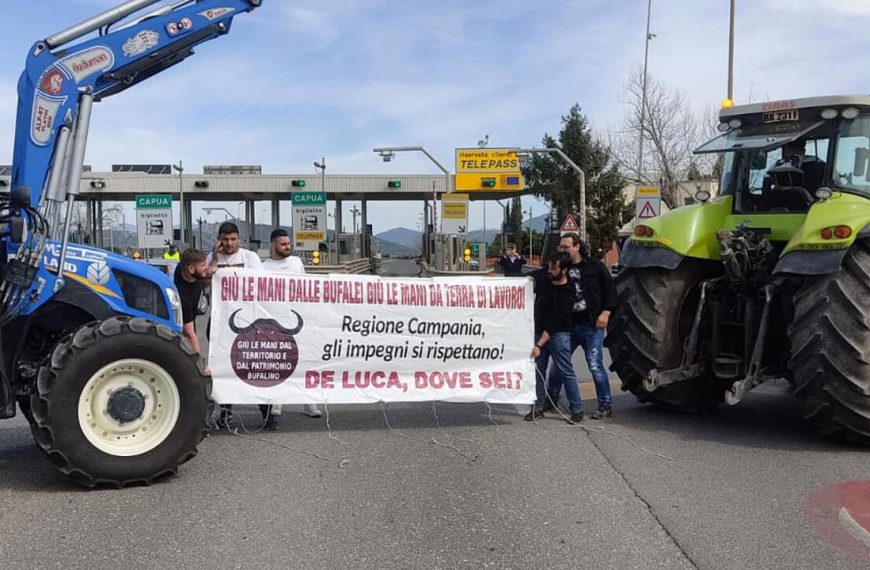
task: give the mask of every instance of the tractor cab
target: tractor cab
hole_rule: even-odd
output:
[[[805,214],[813,204],[828,197],[835,191],[870,196],[870,172],[867,167],[870,156],[870,96],[836,96],[763,103],[725,108],[721,111],[719,129],[723,134],[698,148],[695,153],[724,153],[720,194],[733,196],[734,214],[775,213]]]

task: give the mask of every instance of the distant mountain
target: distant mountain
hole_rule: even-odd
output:
[[[408,229],[403,227],[398,227],[375,235],[376,240],[380,240],[404,247],[414,251],[419,251],[421,244],[421,233],[415,230]]]
[[[410,247],[381,239],[374,235],[373,242],[373,249],[383,254],[394,256],[412,256],[420,253],[419,247]]]

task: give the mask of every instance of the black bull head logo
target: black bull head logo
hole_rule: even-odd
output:
[[[236,335],[244,335],[252,331],[262,334],[273,334],[277,333],[287,337],[291,337],[299,333],[303,327],[304,322],[301,316],[295,311],[291,310],[298,320],[298,325],[292,329],[283,328],[275,319],[258,319],[245,327],[240,327],[235,323],[236,315],[243,310],[238,309],[231,314],[229,321],[229,327]]]
[[[304,325],[303,318],[295,311],[291,311],[297,319],[297,325],[293,328],[286,328],[274,319],[257,319],[247,326],[241,326],[236,322],[238,313],[243,309],[238,309],[230,315],[228,326],[237,336],[231,347],[230,359],[236,375],[243,381],[256,387],[270,387],[281,383],[292,375],[298,363],[299,353],[297,344],[294,336],[300,332]]]

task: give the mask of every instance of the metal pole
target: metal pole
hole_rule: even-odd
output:
[[[529,215],[530,213],[529,226],[529,261],[530,265],[532,263],[533,253],[533,241],[532,224],[533,210],[530,205]]]
[[[44,42],[48,48],[53,49],[83,36],[104,26],[117,22],[130,15],[151,5],[161,2],[163,0],[131,0],[119,6],[109,10],[46,38]]]
[[[69,236],[73,207],[76,195],[79,194],[82,169],[85,153],[93,102],[93,96],[89,93],[80,95],[78,113],[75,124],[74,142],[71,147],[68,168],[68,178],[66,182],[67,194],[67,201],[65,215],[65,219],[60,257],[58,261],[58,276],[63,275],[63,269],[68,247]],[[55,287],[60,287],[64,284],[59,279]]]
[[[642,82],[642,97],[639,136],[638,165],[637,163],[638,181],[641,182],[643,167],[643,154],[644,126],[646,110],[647,82],[648,53],[649,49],[649,42],[651,38],[650,31],[651,7],[652,0],[648,0],[648,11],[646,27],[645,52]]]
[[[185,248],[186,241],[185,228],[185,206],[184,199],[183,176],[183,168],[182,161],[179,160],[178,170],[179,172],[179,183],[180,205],[180,224],[181,250]]]
[[[728,76],[727,97],[729,100],[733,100],[733,71],[734,49],[734,37],[735,15],[735,0],[731,0],[730,5],[729,46],[728,69]]]
[[[578,177],[580,186],[580,216],[579,227],[581,239],[585,242],[587,238],[586,187],[586,183],[585,172],[575,163],[559,148],[552,148],[542,149],[532,148],[530,149],[522,149],[516,150],[517,154],[555,154],[568,164],[576,173]]]

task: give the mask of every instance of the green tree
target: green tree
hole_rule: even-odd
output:
[[[611,156],[610,150],[595,138],[586,117],[582,114],[579,104],[575,104],[561,120],[562,126],[557,139],[546,133],[542,141],[544,148],[559,148],[585,172],[586,178],[587,232],[591,254],[601,256],[607,243],[616,239],[619,228],[633,217],[633,206],[625,204],[623,193],[625,180]],[[573,169],[558,157],[546,154],[535,154],[524,162],[523,172],[527,185],[535,195],[547,199],[558,212],[560,220],[570,213],[578,213],[580,204],[580,183]]]

